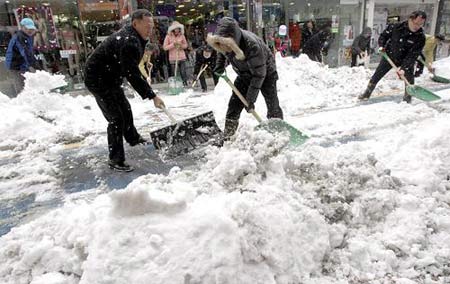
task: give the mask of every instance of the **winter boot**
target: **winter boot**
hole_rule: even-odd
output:
[[[405,92],[404,96],[403,97],[403,101],[404,101],[409,104],[411,103],[412,99],[411,95],[410,95]]]
[[[119,162],[111,160],[108,162],[109,168],[119,172],[130,172],[134,170],[135,169],[123,161]]]
[[[146,145],[148,144],[148,141],[141,136],[139,135],[138,139],[137,140],[132,142],[133,143],[129,143],[130,145],[131,146],[135,146],[139,144]]]
[[[225,123],[224,132],[224,140],[227,141],[234,135],[239,125],[239,121],[237,120],[230,119],[226,119]]]
[[[361,100],[366,100],[370,98],[371,94],[373,91],[375,87],[376,86],[371,83],[369,83],[364,93],[358,96],[358,99]]]

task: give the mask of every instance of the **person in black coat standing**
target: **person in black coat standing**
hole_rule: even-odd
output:
[[[196,78],[199,73],[207,63],[209,69],[214,71],[217,56],[217,52],[209,45],[203,45],[196,50],[195,62],[194,73],[194,78]],[[201,86],[203,92],[207,92],[207,86],[204,74],[204,71],[199,78]],[[213,72],[212,77],[213,75],[214,84],[217,85],[218,81],[218,76]]]
[[[378,40],[379,48],[379,52],[385,52],[399,69],[395,71],[399,77],[403,76],[407,79],[409,83],[414,84],[414,68],[415,62],[425,44],[425,35],[422,27],[426,20],[427,16],[425,12],[421,11],[416,11],[411,13],[408,20],[400,23],[390,25],[383,31]],[[369,99],[377,84],[392,67],[387,60],[383,57],[375,72],[370,80],[365,92],[357,98],[363,100]],[[411,96],[405,92],[403,100],[410,104]]]
[[[372,32],[372,29],[368,27],[367,26],[359,36],[357,36],[353,42],[351,51],[352,55],[351,67],[353,67],[357,65],[357,57],[363,58],[365,56],[363,52],[367,52],[367,56],[369,54],[370,50],[370,44]]]
[[[330,31],[327,27],[326,29],[322,30],[314,35],[304,44],[303,51],[311,60],[319,62],[322,62],[322,52],[327,52],[328,44],[329,46],[328,40],[330,39],[331,35]]]
[[[229,139],[236,132],[240,115],[244,107],[249,113],[255,108],[254,104],[260,91],[264,97],[268,111],[267,118],[276,118],[283,119],[283,113],[280,107],[277,92],[276,83],[278,76],[275,63],[275,59],[271,51],[261,38],[250,32],[241,29],[233,18],[225,17],[220,20],[215,35],[209,34],[207,38],[208,44],[218,51],[216,66],[214,71],[219,74],[224,73],[226,61],[230,63],[238,76],[234,82],[236,87],[249,103],[247,108],[236,95],[232,95],[229,101],[225,124],[224,135],[225,139]]]
[[[104,116],[108,122],[107,132],[109,151],[109,167],[118,171],[130,171],[134,169],[126,163],[123,142],[123,137],[132,146],[146,143],[145,139],[138,133],[134,125],[131,108],[122,88],[123,78],[126,78],[131,85],[143,99],[153,100],[155,107],[162,108],[164,103],[154,92],[140,72],[138,65],[144,53],[144,48],[153,28],[153,19],[151,13],[143,8],[132,13],[131,22],[115,33],[110,36],[98,46],[88,59],[86,65],[85,85],[94,96]]]
[[[304,23],[302,30],[302,37],[301,44],[301,48],[302,50],[304,46],[313,35],[317,33],[314,22],[313,20],[308,20],[308,21]]]

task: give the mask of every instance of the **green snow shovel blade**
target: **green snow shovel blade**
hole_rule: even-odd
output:
[[[433,101],[440,100],[441,98],[429,90],[419,86],[415,85],[410,85],[406,87],[406,92],[410,95],[419,99],[423,101]]]
[[[286,122],[280,119],[271,119],[264,122],[254,109],[250,112],[260,124],[255,128],[259,129],[263,129],[273,134],[285,133],[289,133],[289,144],[292,146],[297,146],[303,144],[309,137],[304,134]],[[249,106],[248,102],[227,76],[226,73],[221,74],[215,73],[224,79],[228,85],[232,88],[233,92],[241,101],[245,106]]]
[[[169,89],[168,91],[169,95],[179,95],[183,90],[183,85],[181,81],[178,77],[169,77],[168,79],[168,83]]]
[[[419,86],[411,84],[403,75],[401,75],[401,79],[405,82],[406,86],[406,93],[411,96],[415,97],[423,101],[433,101],[441,99],[441,98],[429,90]],[[382,52],[381,54],[395,70],[399,70],[399,69],[386,53],[387,52]]]
[[[450,79],[447,79],[447,78],[435,75],[433,77],[432,75],[432,80],[439,83],[446,83],[446,84],[450,83]]]
[[[301,145],[306,142],[309,137],[304,134],[303,133],[284,121],[280,119],[272,119],[265,121],[261,122],[255,129],[263,129],[273,134],[277,134],[285,132],[289,135],[289,144],[295,146]]]
[[[423,59],[419,57],[418,59],[425,67],[426,65],[429,71],[432,75],[432,80],[439,83],[450,83],[450,79],[444,78],[446,77],[438,76],[436,75],[433,69],[431,64],[427,64]]]

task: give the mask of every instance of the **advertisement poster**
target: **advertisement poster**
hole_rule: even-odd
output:
[[[57,39],[56,30],[53,20],[53,16],[51,8],[48,6],[39,6],[37,7],[25,7],[19,8],[14,10],[17,22],[19,23],[22,19],[26,17],[31,18],[34,22],[38,30],[34,38],[34,47],[39,50],[46,50],[58,48],[59,46]]]
[[[378,40],[381,33],[386,29],[388,14],[386,10],[375,10],[374,14],[373,25],[372,33],[371,46],[372,48],[377,49],[378,47]]]

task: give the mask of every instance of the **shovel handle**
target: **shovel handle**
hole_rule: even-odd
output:
[[[235,86],[228,77],[225,73],[220,75],[219,76],[223,78],[232,89],[233,91],[238,97],[245,106],[248,107],[249,105],[247,101],[243,95],[241,93]],[[261,117],[256,112],[253,108],[251,111],[251,113],[260,124],[262,121]]]
[[[168,116],[172,123],[175,123],[173,124],[177,123],[177,121],[170,112],[165,106],[161,106],[161,108],[167,116]]]
[[[432,66],[430,63],[426,63],[423,59],[419,57],[418,59],[420,63],[421,63],[425,66],[427,66],[427,67],[430,72],[431,73],[434,75],[435,75],[433,71],[432,73]]]
[[[383,52],[381,53],[382,55],[394,69],[398,70],[398,68],[395,64],[389,57],[386,53],[387,52]],[[412,86],[412,84],[410,84],[408,80],[402,75],[399,77],[404,81],[407,86]]]
[[[192,88],[194,88],[202,73],[208,68],[208,64],[206,64],[205,66],[204,64],[204,68],[202,65],[202,67],[196,78],[192,84]]]

